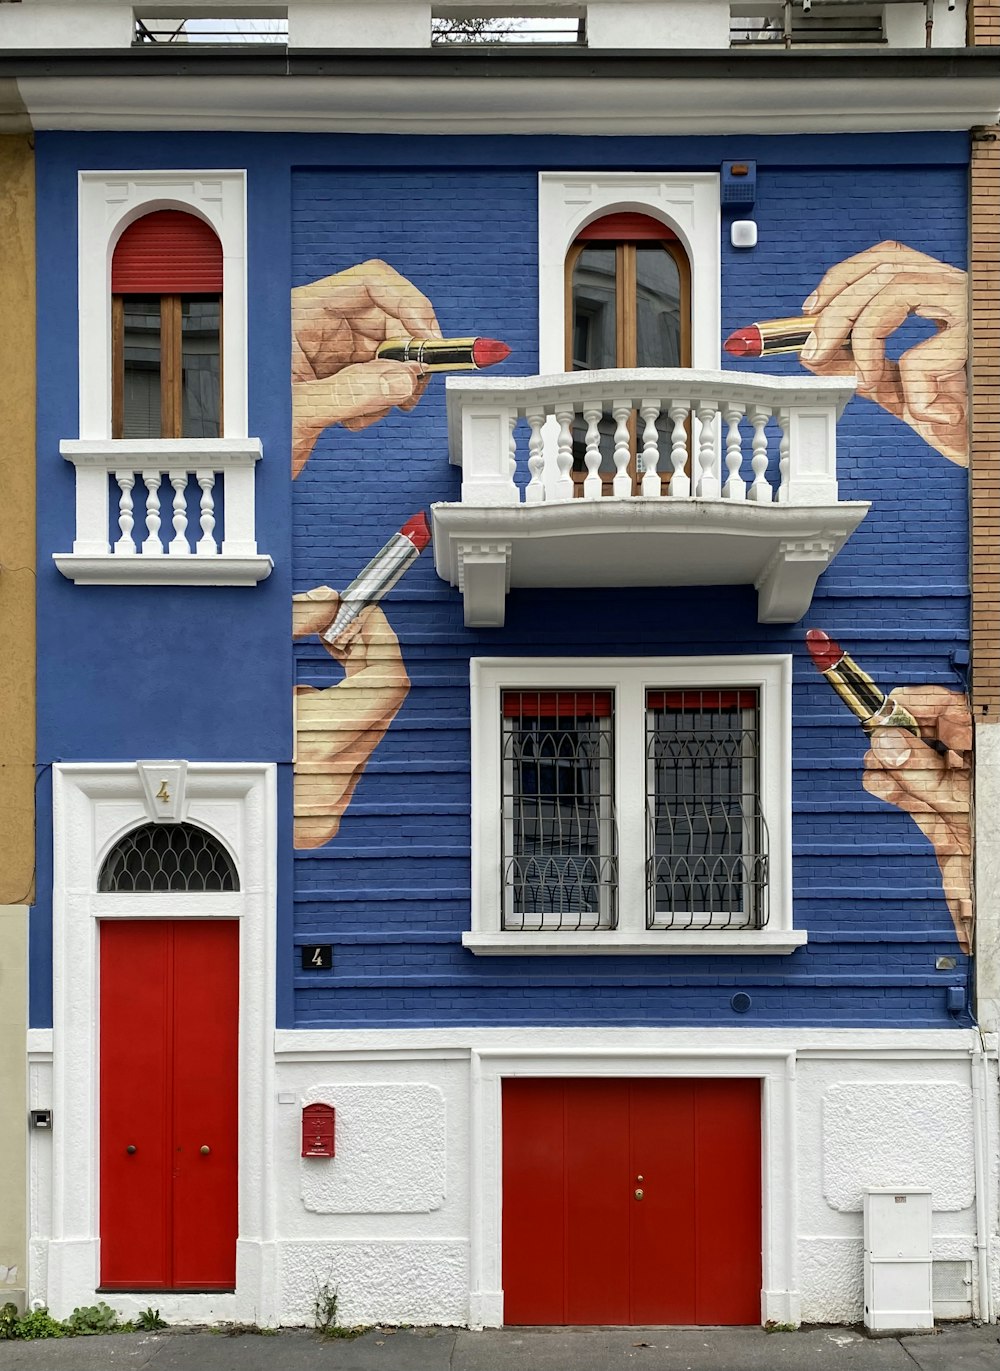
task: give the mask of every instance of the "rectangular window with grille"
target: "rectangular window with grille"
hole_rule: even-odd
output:
[[[757,690],[647,690],[646,697],[647,857],[647,928],[741,929],[762,927],[767,921],[767,834],[760,796],[759,696]]]
[[[553,928],[578,930],[615,927],[617,883],[613,783],[614,722],[613,695],[607,691],[504,691],[502,695],[503,928],[517,930]]]
[[[788,654],[748,656],[473,659],[470,670],[472,801],[471,929],[463,933],[463,945],[479,955],[786,954],[805,944],[807,933],[794,927],[791,877],[792,657]]]

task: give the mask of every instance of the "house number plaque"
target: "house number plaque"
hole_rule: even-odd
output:
[[[326,970],[332,968],[332,945],[324,944],[322,945],[303,945],[301,949],[303,970]]]

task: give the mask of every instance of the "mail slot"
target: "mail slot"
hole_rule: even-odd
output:
[[[335,1157],[335,1111],[333,1107],[319,1102],[304,1107],[302,1113],[302,1157]]]

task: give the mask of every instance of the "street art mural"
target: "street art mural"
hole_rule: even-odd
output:
[[[968,465],[967,273],[897,242],[882,242],[833,266],[804,301],[802,316],[762,321],[735,331],[723,344],[730,356],[752,358],[796,352],[803,365],[818,375],[858,375],[858,393],[907,424],[943,457],[963,467]],[[932,847],[941,872],[943,890],[962,951],[971,952],[971,833],[972,719],[966,694],[931,685],[895,688],[886,696],[850,656],[820,629],[810,629],[805,636],[812,660],[861,723],[872,742],[863,762],[862,784],[868,792],[910,814]],[[937,331],[892,358],[888,341],[912,315],[933,322]]]
[[[833,266],[803,302],[801,317],[767,320],[735,331],[723,344],[730,356],[751,358],[797,352],[803,365],[818,376],[857,375],[859,395],[869,399],[910,426],[941,455],[961,466],[968,466],[967,382],[968,312],[967,273],[897,242],[882,242]],[[892,359],[886,341],[912,316],[932,321],[937,331]]]
[[[794,353],[808,371],[825,376],[858,375],[858,393],[909,427],[950,463],[968,465],[966,273],[897,241],[878,243],[832,266],[802,303],[800,316],[764,319],[731,332],[723,347],[734,360]],[[492,338],[444,338],[430,300],[384,260],[372,259],[292,291],[293,478],[304,469],[319,435],[334,425],[353,432],[377,424],[394,410],[409,412],[419,403],[435,370],[477,369],[505,359],[510,349]],[[293,597],[293,636],[297,641],[316,635],[343,678],[326,687],[296,687],[295,847],[320,847],[334,838],[367,764],[407,698],[410,686],[399,643],[379,603],[419,556],[431,537],[425,515],[416,514],[392,535],[350,586],[339,593],[324,584]],[[825,631],[812,627],[805,636],[812,661],[870,737],[860,782],[868,793],[910,815],[937,858],[944,896],[963,952],[971,948],[971,718],[966,694],[936,685],[895,687],[885,692]],[[926,321],[934,330],[893,356],[893,337],[912,318]]]
[[[806,632],[806,644],[814,664],[858,720],[872,742],[863,762],[863,786],[869,793],[909,813],[931,845],[939,865],[945,897],[962,951],[971,952],[971,788],[972,720],[966,694],[935,686],[896,688],[887,695],[844,649],[823,631],[813,628]]]
[[[408,280],[383,261],[373,259],[292,291],[293,480],[302,471],[321,432],[335,424],[354,432],[379,422],[393,409],[413,410],[436,371],[478,370],[504,360],[511,350],[499,340],[473,337],[443,338],[431,302]],[[410,685],[396,636],[378,605],[431,541],[427,516],[419,511],[400,528],[342,593],[323,585],[293,597],[293,639],[317,635],[334,662],[343,669],[343,680],[325,689],[296,687],[295,847],[311,849],[333,839],[367,763],[407,697]]]

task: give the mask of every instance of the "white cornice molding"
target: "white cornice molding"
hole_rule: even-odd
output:
[[[457,75],[380,78],[365,76],[262,78],[251,75],[164,76],[148,74],[141,80],[78,76],[69,79],[30,77],[17,81],[18,93],[34,128],[69,130],[166,130],[307,131],[361,133],[486,133],[664,135],[883,132],[962,130],[996,122],[1000,114],[1000,81],[987,75],[948,81],[903,77],[881,81],[869,78],[749,79],[730,73],[728,79],[616,80],[550,76],[544,81],[515,77],[485,86],[479,77]]]

